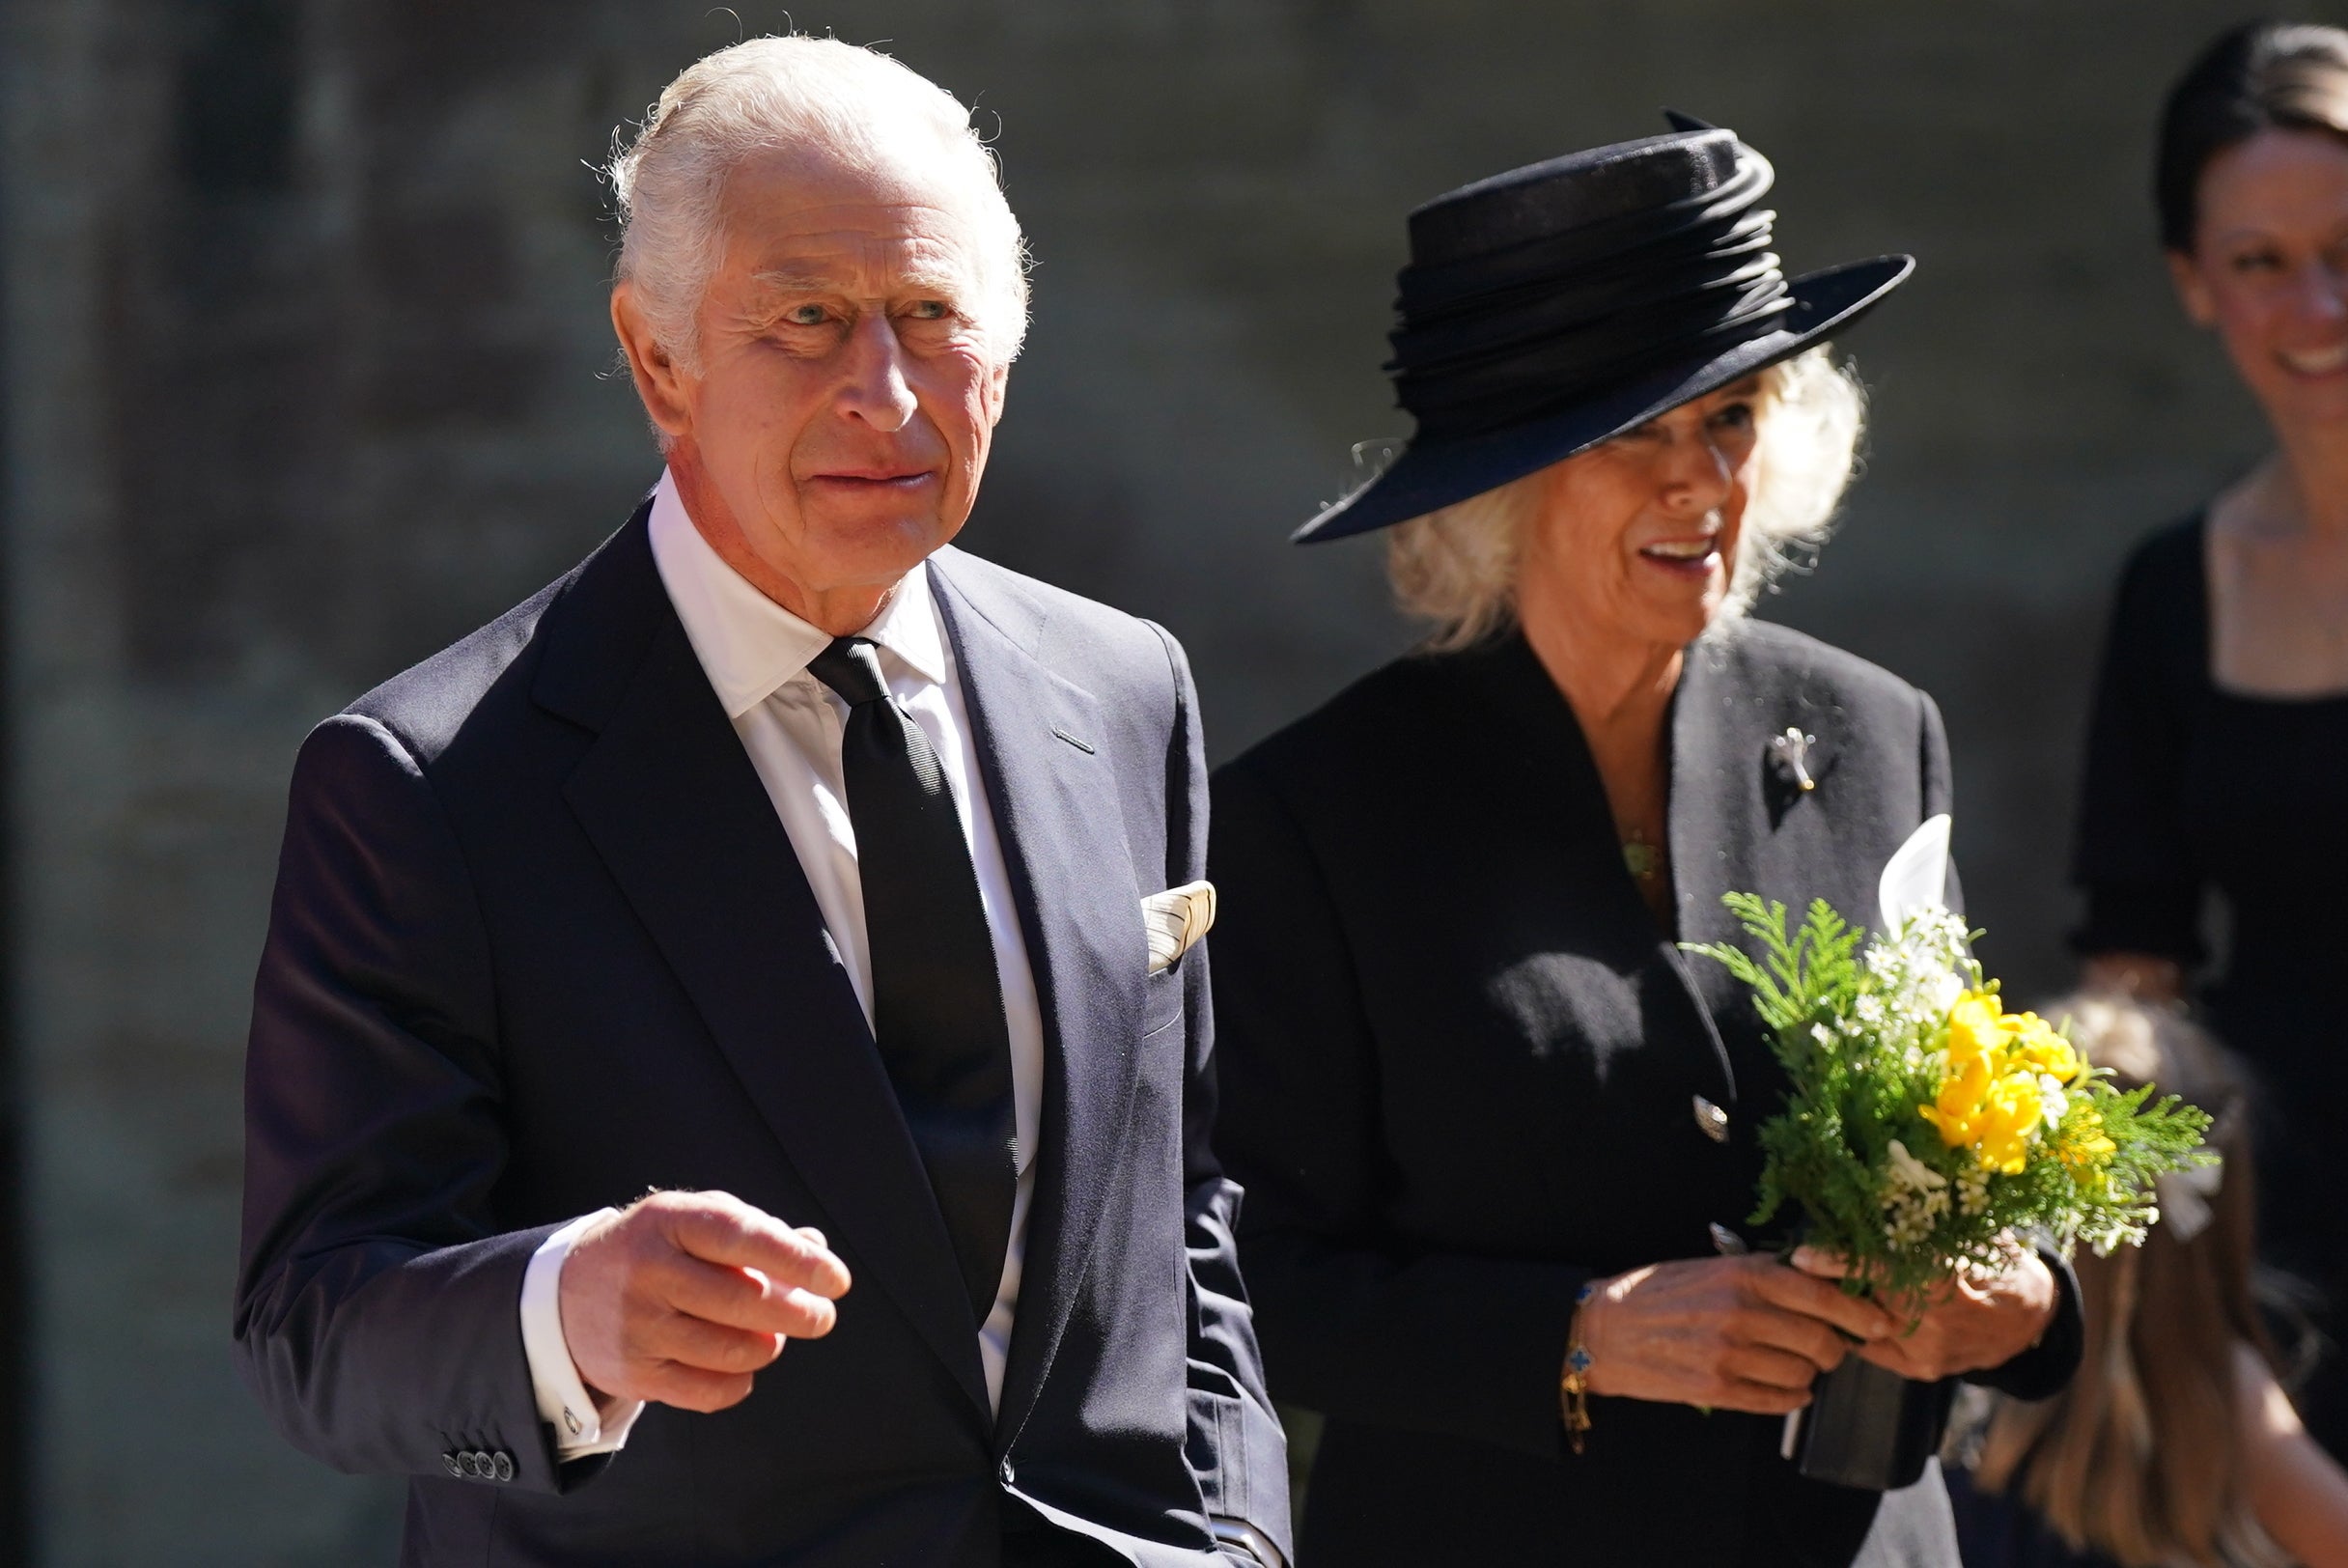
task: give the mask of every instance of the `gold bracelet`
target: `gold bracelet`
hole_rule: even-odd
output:
[[[1585,1436],[1592,1424],[1587,1406],[1588,1375],[1594,1361],[1581,1333],[1581,1308],[1596,1291],[1598,1285],[1593,1280],[1581,1286],[1576,1297],[1575,1310],[1569,1325],[1569,1342],[1560,1386],[1564,1423],[1571,1450],[1578,1456],[1584,1451]]]

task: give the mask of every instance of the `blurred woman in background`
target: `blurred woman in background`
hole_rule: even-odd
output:
[[[1961,1470],[1950,1481],[1968,1568],[2268,1568],[2295,1561],[2312,1568],[2348,1568],[2348,1476],[2308,1437],[2276,1378],[2277,1358],[2252,1297],[2253,1183],[2240,1079],[2224,1051],[2171,1006],[2146,1007],[2105,994],[2044,1008],[2047,1017],[2070,1019],[2072,1039],[2123,1088],[2149,1082],[2213,1113],[2209,1144],[2222,1163],[2162,1181],[2163,1219],[2144,1246],[2075,1264],[2086,1314],[2086,1351],[2079,1376],[2060,1396],[2033,1405],[1992,1395],[1969,1487]]]
[[[2221,1035],[2247,1059],[2262,1087],[2262,1233],[2272,1258],[2317,1286],[2330,1334],[2340,1338],[2348,1291],[2348,1207],[2334,1122],[2348,1096],[2348,1063],[2334,977],[2348,938],[2348,31],[2269,23],[2237,29],[2215,42],[2171,90],[2161,125],[2155,176],[2162,242],[2185,311],[2217,337],[2273,430],[2275,452],[2194,517],[2153,535],[2128,562],[2120,585],[2091,725],[2075,873],[2088,903],[2077,938],[2092,987],[2114,987],[2152,1000],[2194,994]],[[2302,1394],[2307,1426],[2335,1456],[2348,1452],[2348,1400],[2334,1357]],[[2202,977],[2204,895],[2216,891],[2232,917],[2222,972]]]

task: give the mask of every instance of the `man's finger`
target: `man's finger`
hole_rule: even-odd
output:
[[[837,1308],[828,1298],[783,1283],[758,1270],[719,1265],[679,1252],[654,1265],[655,1288],[659,1299],[679,1313],[736,1330],[813,1339],[828,1333],[836,1322]]]
[[[851,1282],[846,1266],[820,1242],[724,1193],[689,1194],[699,1202],[663,1204],[661,1212],[667,1234],[682,1250],[708,1262],[754,1270],[782,1284],[834,1300],[847,1293]]]
[[[659,1321],[641,1336],[640,1350],[647,1360],[672,1361],[692,1369],[730,1375],[756,1374],[779,1357],[788,1337],[777,1331],[753,1331],[676,1312]]]
[[[748,1396],[754,1386],[754,1380],[746,1374],[724,1374],[689,1367],[674,1362],[663,1362],[645,1369],[638,1382],[637,1396],[684,1410],[706,1414],[731,1407]]]

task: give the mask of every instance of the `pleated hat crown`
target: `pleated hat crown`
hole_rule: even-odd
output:
[[[1770,161],[1731,132],[1674,115],[1677,131],[1563,155],[1474,182],[1441,195],[1409,214],[1410,262],[1400,273],[1389,372],[1399,405],[1418,426],[1408,451],[1384,474],[1298,531],[1300,542],[1365,531],[1445,506],[1542,467],[1791,354],[1870,306],[1913,268],[1909,257],[1884,257],[1787,282],[1773,244],[1774,211],[1758,205],[1775,182]]]

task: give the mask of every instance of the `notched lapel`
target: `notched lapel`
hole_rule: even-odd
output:
[[[1097,750],[1105,733],[1096,698],[1042,664],[1033,652],[1042,628],[980,580],[966,590],[947,559],[933,561],[932,577],[957,658],[979,763],[998,829],[1042,1006],[1046,1070],[1035,1186],[1015,1338],[1010,1353],[998,1430],[1015,1432],[1030,1407],[1067,1322],[1082,1269],[1110,1188],[1136,1078],[1148,954],[1112,764]]]
[[[864,1288],[883,1290],[918,1328],[983,1413],[987,1401],[973,1330],[944,1225],[867,1025],[786,832],[663,595],[639,664],[600,722],[598,737],[565,785],[567,799],[792,1162],[825,1210]]]

